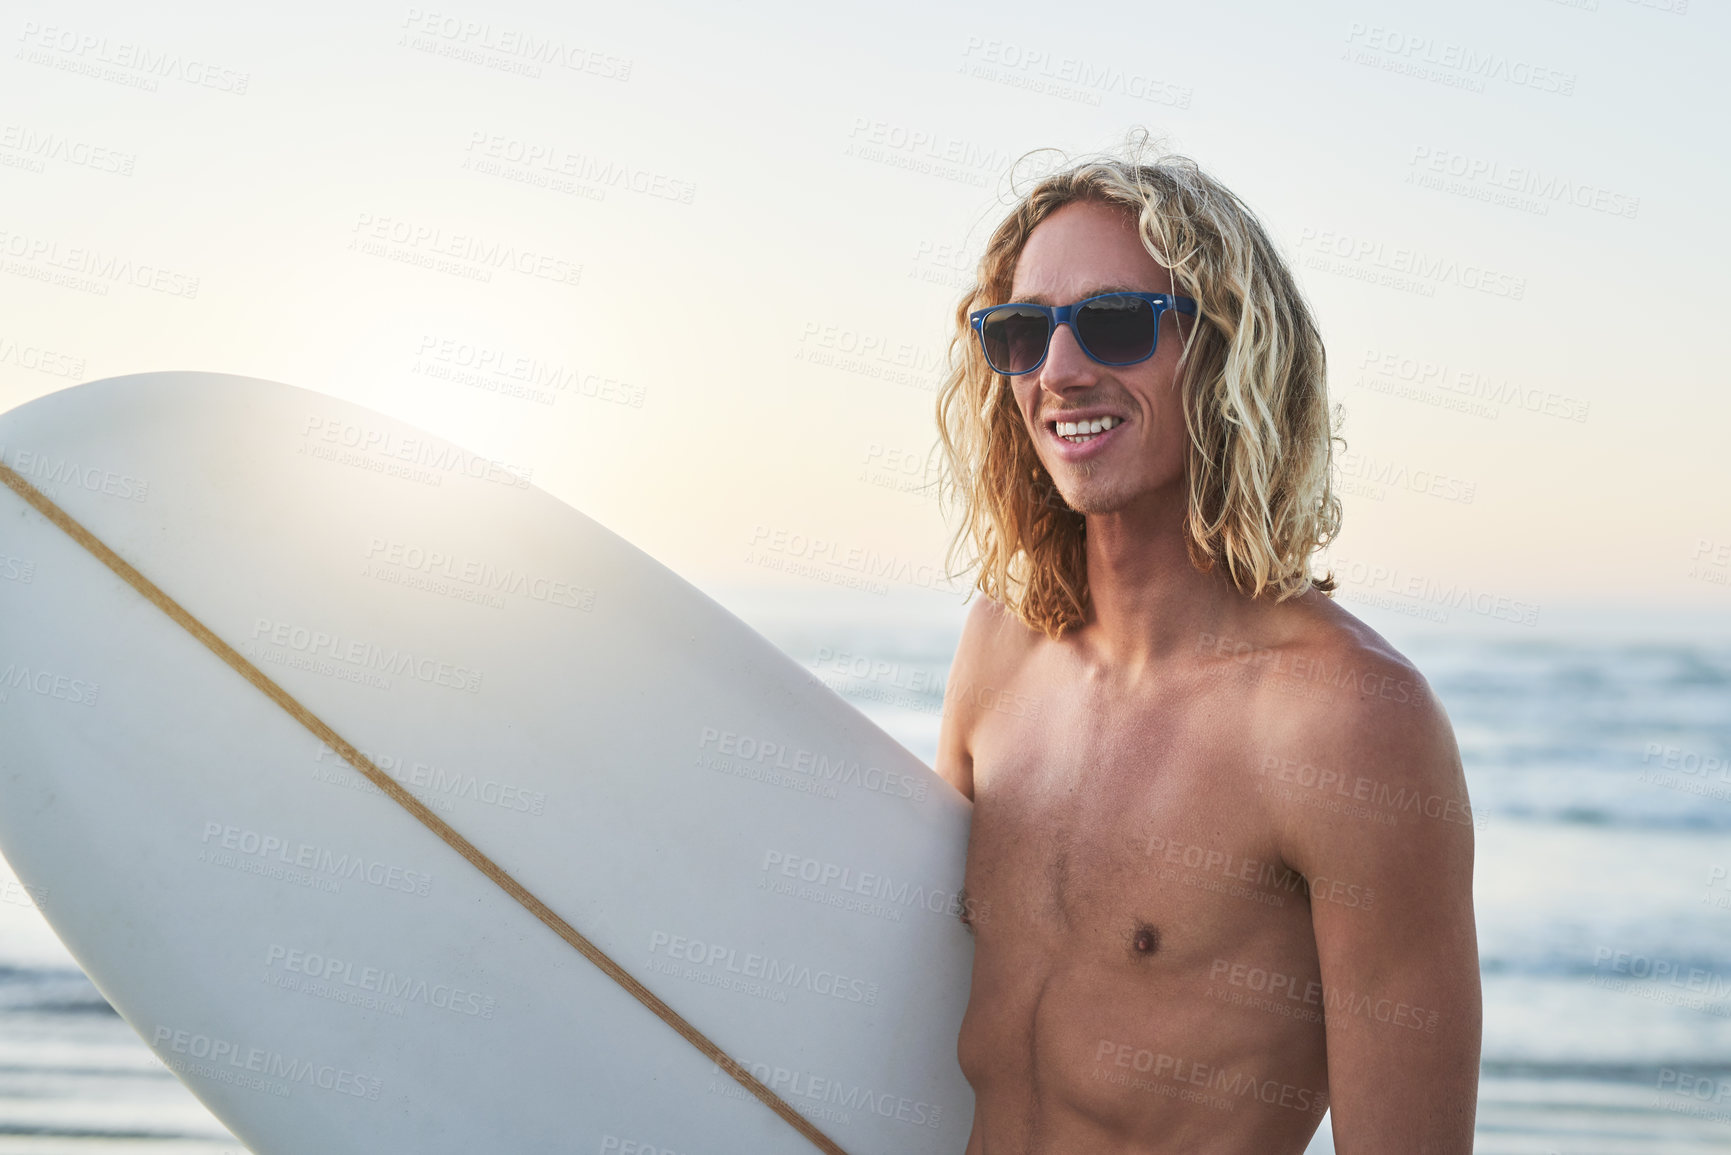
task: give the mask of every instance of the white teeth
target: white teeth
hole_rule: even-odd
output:
[[[1055,429],[1058,435],[1073,442],[1085,441],[1093,435],[1100,433],[1122,423],[1123,419],[1115,416],[1107,416],[1082,422],[1055,422]]]

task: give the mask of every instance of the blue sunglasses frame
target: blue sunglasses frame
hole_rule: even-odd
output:
[[[1026,302],[1010,302],[969,313],[969,321],[977,336],[982,354],[992,371],[1005,376],[1015,376],[1035,371],[1041,366],[1049,353],[1050,342],[1059,325],[1069,325],[1078,345],[1089,358],[1099,364],[1118,367],[1136,364],[1152,357],[1157,348],[1160,322],[1167,308],[1190,315],[1197,313],[1197,302],[1192,298],[1162,293],[1120,291],[1095,295],[1067,305],[1052,306]],[[1072,323],[1074,311],[1092,302],[1108,298],[1127,296],[1136,298],[1152,305],[1154,309],[1154,339],[1147,354],[1128,361],[1108,361],[1094,355]],[[1040,358],[1028,369],[1012,372],[1002,370],[992,363],[986,344],[983,324],[993,312],[1010,307],[1038,310],[1046,315],[1047,331]]]

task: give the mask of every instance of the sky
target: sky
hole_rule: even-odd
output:
[[[0,87],[0,410],[96,378],[161,369],[211,370],[280,380],[371,406],[507,463],[709,591],[808,593],[861,581],[854,557],[890,576],[857,589],[861,598],[959,605],[940,573],[953,524],[921,485],[953,310],[987,234],[1009,208],[1012,165],[1110,148],[1141,127],[1225,181],[1267,224],[1315,308],[1329,353],[1331,398],[1343,406],[1345,529],[1329,554],[1347,597],[1421,618],[1404,589],[1458,586],[1562,620],[1606,607],[1720,620],[1731,614],[1731,383],[1719,357],[1726,293],[1724,9],[1683,0],[1468,0],[1462,3],[975,5],[498,4],[8,5]],[[1460,625],[1519,626],[1468,613]]]
[[[850,621],[954,627],[965,586],[939,577],[953,526],[923,484],[952,315],[986,237],[1012,204],[1011,169],[1111,148],[1143,128],[1225,181],[1265,222],[1314,307],[1329,353],[1331,398],[1342,406],[1344,530],[1328,554],[1350,608],[1373,621],[1520,636],[1525,627],[1589,630],[1611,620],[1675,634],[1731,633],[1731,381],[1720,348],[1730,310],[1725,6],[1693,0],[1464,0],[1444,5],[1364,0],[939,4],[301,1],[294,4],[24,2],[0,13],[0,412],[86,380],[190,368],[273,379],[362,403],[514,467],[743,614],[809,602],[820,619],[851,592]],[[1436,609],[1414,590],[1464,590],[1513,614]],[[39,919],[28,949],[60,957]]]

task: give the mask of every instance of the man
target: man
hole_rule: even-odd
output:
[[[1190,161],[1169,156],[1148,164],[1107,158],[1042,179],[997,229],[957,315],[960,358],[937,403],[950,487],[961,494],[982,597],[969,612],[953,666],[936,770],[975,803],[965,882],[977,955],[957,1055],[978,1104],[967,1155],[1138,1153],[1300,1154],[1329,1108],[1338,1155],[1467,1155],[1473,1143],[1481,1010],[1471,886],[1474,834],[1457,747],[1443,709],[1409,661],[1329,597],[1333,582],[1311,576],[1310,557],[1338,528],[1322,344],[1295,281],[1252,213]],[[1039,708],[999,712],[991,702],[1032,700]]]

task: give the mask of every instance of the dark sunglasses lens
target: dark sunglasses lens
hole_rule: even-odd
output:
[[[1044,354],[1048,335],[1048,320],[1046,314],[1037,310],[1018,306],[1008,306],[993,311],[985,318],[981,328],[985,353],[993,369],[998,372],[1012,374],[1026,372],[1039,362]]]
[[[1074,327],[1082,345],[1097,360],[1113,363],[1128,363],[1147,358],[1154,350],[1158,316],[1149,302],[1130,295],[1114,295],[1091,301],[1075,312]]]

